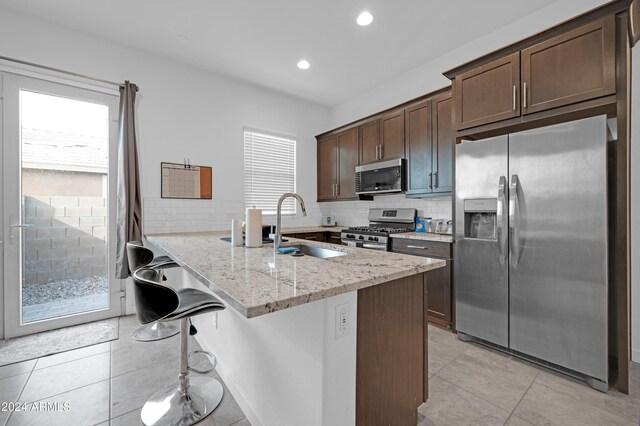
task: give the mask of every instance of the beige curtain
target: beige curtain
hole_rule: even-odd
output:
[[[128,81],[120,88],[119,128],[118,151],[117,196],[116,229],[116,278],[122,279],[129,277],[129,270],[126,252],[126,243],[130,241],[138,241],[142,239],[142,214],[138,156],[135,129],[135,100],[138,87]]]

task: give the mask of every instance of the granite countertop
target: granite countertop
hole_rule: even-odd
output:
[[[400,233],[390,234],[391,238],[401,238],[431,241],[449,243],[453,243],[453,236],[448,234],[425,233],[413,232],[408,232],[404,233]]]
[[[288,254],[274,255],[272,244],[256,248],[235,247],[219,238],[229,235],[228,231],[163,234],[145,235],[146,240],[162,252],[168,255],[201,282],[206,285],[219,297],[248,318],[254,317],[413,275],[445,266],[445,261],[414,256],[301,240],[292,238],[282,246],[301,244],[328,248],[349,253],[345,256],[323,259],[310,256],[294,257]]]

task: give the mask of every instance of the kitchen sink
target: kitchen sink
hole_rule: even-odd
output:
[[[296,247],[302,254],[323,259],[344,256],[349,253],[346,252],[314,246],[306,245],[298,245],[294,247]],[[300,255],[298,254],[294,253],[293,256]]]

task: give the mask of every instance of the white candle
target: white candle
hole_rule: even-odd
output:
[[[242,219],[233,219],[231,226],[231,239],[232,245],[238,247],[243,245]]]

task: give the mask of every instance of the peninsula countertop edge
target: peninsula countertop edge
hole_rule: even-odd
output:
[[[311,245],[345,252],[349,255],[327,259],[305,256],[297,258],[287,254],[274,255],[272,243],[255,248],[235,247],[220,238],[229,236],[229,231],[210,231],[208,232],[159,233],[144,235],[148,242],[159,251],[168,256],[246,318],[251,318],[301,305],[326,298],[422,273],[445,266],[445,260],[434,259],[291,238],[282,246]]]

